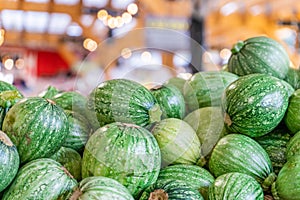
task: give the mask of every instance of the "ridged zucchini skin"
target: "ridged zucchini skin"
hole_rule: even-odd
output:
[[[101,83],[89,94],[88,99],[88,109],[92,112],[94,112],[101,126],[111,123],[116,122],[120,122],[134,124],[145,127],[155,122],[160,121],[161,117],[161,111],[154,97],[149,90],[139,83],[130,80],[124,79],[111,79],[113,80],[108,80]]]
[[[244,41],[240,41],[235,44],[232,49],[232,54],[228,62],[228,70],[240,76],[256,73],[267,74],[276,77],[280,79],[284,79],[287,75],[290,63],[289,57],[286,51],[282,45],[273,39],[268,37],[261,36],[249,38]]]
[[[69,128],[68,135],[67,135],[63,144],[64,147],[72,148],[80,153],[82,153],[85,145],[91,133],[91,130],[86,118],[80,114],[73,111],[67,110],[63,110],[66,114],[68,120]]]
[[[50,99],[56,102],[55,103],[65,110],[70,110],[84,116],[89,124],[93,130],[97,130],[100,126],[96,118],[96,114],[87,109],[87,97],[84,96],[80,93],[76,91],[64,91],[66,92],[61,92],[57,94]]]
[[[160,107],[162,112],[162,119],[169,118],[175,118],[182,119],[185,115],[185,101],[183,96],[179,90],[174,86],[168,85],[160,85],[155,87],[154,87],[150,90]]]
[[[285,80],[287,82],[296,90],[300,88],[300,73],[299,69],[297,69],[290,67],[289,69],[286,77]]]
[[[286,149],[286,157],[288,161],[290,159],[294,156],[300,156],[300,131],[298,132],[288,141]]]
[[[227,86],[234,81],[238,79],[238,76],[232,73],[223,71],[203,71],[194,74],[186,83],[184,87],[184,95],[187,105],[189,112],[193,111],[202,107],[219,106],[221,105],[221,98],[224,91]]]
[[[209,171],[204,168],[200,167],[196,165],[178,164],[176,165],[171,165],[166,167],[162,169],[161,170],[159,174],[158,179],[165,180],[179,180],[184,182],[192,188],[199,190],[199,191],[205,199],[206,199],[209,186],[212,185],[215,180],[213,176]]]
[[[144,189],[156,181],[161,167],[161,155],[159,147],[153,135],[145,128],[132,124],[128,124],[117,122],[109,124],[102,127],[92,134],[87,143],[83,154],[82,167],[82,177],[85,178],[91,176],[103,176],[115,179],[128,188],[131,194],[135,197]]]
[[[252,74],[241,77],[232,83],[226,88],[222,98],[222,107],[224,114],[225,124],[230,132],[241,133],[253,137],[258,137],[267,134],[277,127],[283,118],[287,109],[289,101],[289,98],[285,87],[279,79],[265,74]]]
[[[203,200],[203,198],[197,189],[190,187],[190,185],[185,182],[177,180],[164,180],[158,179],[157,182],[150,186],[146,189],[144,191],[139,199],[140,200],[192,200]]]
[[[296,200],[300,199],[300,186],[299,188],[300,182],[299,172],[300,168],[300,156],[293,156],[286,162],[280,171],[276,180],[277,181],[273,183],[272,188],[272,194],[275,200]]]
[[[12,182],[18,171],[20,162],[19,157],[16,146],[14,145],[10,139],[4,132],[0,131],[0,181],[0,192],[1,192]]]
[[[264,195],[263,190],[259,183],[252,177],[246,174],[234,172],[230,173],[224,174],[216,178],[215,182],[213,183],[209,189],[209,200],[260,200],[264,200]]]
[[[91,177],[88,177],[79,182],[79,185],[77,189],[73,192],[71,194],[68,199],[71,200],[134,200],[134,199],[126,187],[121,184],[115,180],[114,179],[100,176],[95,176]]]
[[[3,196],[2,200],[15,200],[19,199],[26,200],[55,200],[65,195],[70,191],[74,189],[77,185],[77,181],[69,175],[69,173],[64,169],[62,165],[55,161],[51,159],[47,158],[40,158],[27,163],[21,167],[16,177],[10,186],[5,192]]]
[[[299,124],[300,118],[300,89],[297,89],[290,98],[289,100],[289,104],[284,118],[284,121],[286,125],[291,132],[293,134],[298,133],[296,132],[300,131],[300,122]]]
[[[196,132],[199,138],[202,145],[201,148],[202,155],[208,157],[211,152],[213,148],[220,138],[227,134],[227,130],[224,124],[223,116],[221,107],[205,107],[196,110],[188,114],[184,119],[184,121],[188,123]]]
[[[260,137],[254,138],[265,150],[268,154],[272,163],[273,169],[276,174],[278,174],[283,165],[286,163],[287,159],[287,154],[286,156],[287,149],[287,145],[291,138],[291,137],[287,128],[283,127],[276,127],[273,131],[265,135]]]
[[[24,163],[38,158],[49,157],[61,147],[68,133],[68,120],[63,110],[50,101],[39,97],[29,97],[21,100],[11,108],[5,116],[2,129],[17,147],[21,162]]]
[[[205,163],[202,163],[203,156],[201,154],[201,144],[199,138],[194,130],[189,124],[182,120],[175,118],[168,118],[160,121],[153,127],[151,131],[155,138],[159,146],[161,152],[162,160],[162,166],[164,167],[173,164],[195,164],[201,166]]]
[[[253,177],[262,185],[265,190],[269,188],[276,176],[273,172],[272,165],[269,157],[265,150],[259,145],[256,141],[249,137],[241,134],[230,134],[221,138],[213,150],[209,162],[209,169],[212,174],[216,177],[227,173],[234,172],[244,173],[249,175]]]
[[[78,181],[82,180],[81,179],[81,165],[82,161],[81,156],[78,152],[73,149],[65,147],[61,147],[57,152],[50,157],[52,159],[58,162],[67,169],[72,176]]]

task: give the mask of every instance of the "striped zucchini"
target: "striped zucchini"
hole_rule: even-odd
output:
[[[286,51],[282,45],[273,39],[265,36],[261,36],[259,37],[255,37],[249,38],[244,41],[240,41],[235,44],[232,49],[232,54],[228,62],[228,70],[231,72],[241,76],[257,73],[265,74],[270,75],[276,77],[280,79],[284,79],[287,75],[290,63],[289,57]]]
[[[286,125],[291,132],[293,134],[298,133],[296,132],[300,131],[300,122],[299,124],[300,118],[300,89],[297,89],[290,98],[289,100],[289,104],[284,118],[284,121]]]
[[[104,81],[95,88],[90,94],[88,98],[88,109],[92,112],[94,112],[101,126],[114,122],[120,122],[134,124],[145,127],[155,122],[160,121],[161,117],[161,112],[160,108],[155,99],[149,90],[142,85],[136,82],[130,80],[124,79],[114,79],[112,80]]]
[[[182,95],[178,89],[174,86],[168,85],[161,85],[154,87],[150,90],[153,95],[157,101],[161,109],[162,113],[162,119],[169,118],[176,118],[181,119],[184,117],[185,113],[185,101]]]
[[[159,174],[158,179],[165,180],[179,180],[184,182],[192,188],[199,190],[199,191],[205,199],[206,199],[209,186],[213,183],[215,179],[209,171],[203,168],[196,165],[178,164],[176,165],[171,165],[166,167],[162,169],[161,170]]]
[[[221,138],[227,133],[226,127],[224,126],[224,122],[221,107],[205,107],[196,110],[188,114],[184,119],[196,132],[199,138],[202,145],[201,147],[201,151],[203,155],[209,157],[209,155],[217,142]]]
[[[276,127],[273,131],[263,136],[255,138],[255,139],[265,150],[268,154],[272,163],[273,169],[276,174],[278,174],[283,165],[286,163],[287,159],[286,153],[287,151],[287,145],[291,137],[287,128],[283,127]]]
[[[288,70],[287,77],[286,75],[285,81],[289,83],[295,90],[300,89],[300,73],[299,69],[297,69],[290,67]]]
[[[66,195],[77,186],[77,182],[62,165],[55,161],[51,159],[47,158],[41,158],[29,162],[22,166],[18,172],[16,177],[10,186],[5,192],[3,196],[2,200],[15,200],[19,199],[26,200],[55,200],[61,198]]]
[[[19,155],[17,151],[17,149],[10,139],[4,132],[0,131],[0,181],[0,192],[2,192],[12,181],[16,175],[18,171],[19,167]]]
[[[256,141],[249,137],[241,134],[230,134],[221,138],[213,150],[209,162],[209,168],[215,177],[228,173],[233,172],[238,172],[247,174],[255,178],[262,186],[264,190],[267,190],[274,181],[276,177],[275,173],[273,173],[272,165],[269,157],[265,150],[259,145]]]
[[[150,186],[146,189],[144,191],[139,199],[140,200],[203,200],[203,198],[197,189],[190,187],[190,185],[183,181],[175,180],[164,180],[158,179],[157,182]]]
[[[80,153],[82,153],[85,145],[91,133],[91,131],[88,123],[86,118],[80,114],[73,111],[68,110],[64,110],[66,114],[68,120],[69,128],[68,135],[67,135],[63,144],[64,147],[72,148]]]
[[[263,190],[259,183],[252,177],[246,174],[235,172],[231,172],[233,173],[227,173],[222,175],[218,177],[209,189],[209,200],[260,200],[264,200],[264,195]]]
[[[276,128],[283,118],[288,106],[288,100],[289,98],[285,87],[279,79],[265,74],[252,74],[241,77],[226,88],[222,100],[222,106],[226,127],[232,132],[245,134],[251,137],[256,137],[264,135]]]
[[[203,167],[205,160],[201,153],[201,144],[199,139],[196,133],[190,125],[184,121],[179,119],[173,118],[168,118],[160,121],[153,127],[151,131],[157,141],[160,148],[161,153],[162,157],[162,166],[164,167],[171,164],[195,164]]]
[[[69,171],[70,174],[78,181],[82,180],[81,179],[81,156],[78,152],[70,148],[65,147],[61,147],[57,152],[50,157],[52,159],[58,162]]]
[[[99,176],[94,176],[92,177],[88,177],[80,181],[78,188],[72,193],[68,199],[71,200],[134,200],[134,199],[126,187],[125,187],[121,184],[115,180],[110,178]]]
[[[300,131],[298,132],[288,141],[286,149],[286,159],[288,160],[292,158],[294,156],[300,156]]]
[[[299,188],[300,182],[300,178],[299,174],[300,168],[300,156],[298,155],[299,156],[294,156],[289,159],[288,160],[284,165],[280,171],[276,180],[277,181],[273,183],[272,188],[272,194],[275,200],[296,200],[300,199],[300,186]]]
[[[229,84],[238,79],[238,76],[232,73],[223,71],[203,71],[195,74],[187,81],[184,87],[184,95],[188,108],[190,112],[202,107],[215,106],[220,106],[222,94],[225,89]]]
[[[85,178],[91,176],[103,176],[115,179],[125,186],[135,198],[137,197],[141,191],[156,181],[160,170],[161,162],[161,156],[159,147],[153,135],[146,129],[136,125],[117,122],[108,124],[97,130],[89,139],[84,149],[82,164],[82,177]]]
[[[22,99],[9,110],[4,119],[3,126],[3,130],[17,147],[21,162],[24,163],[38,158],[49,157],[61,147],[68,133],[68,120],[63,110],[50,100],[47,100],[40,97],[31,97]]]

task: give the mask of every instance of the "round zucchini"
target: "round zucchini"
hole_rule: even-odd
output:
[[[12,182],[18,171],[20,162],[19,159],[19,155],[17,151],[17,149],[10,139],[4,132],[0,131],[0,181],[0,192],[1,192]]]
[[[154,97],[148,89],[139,83],[130,80],[124,79],[114,79],[105,81],[98,85],[90,94],[88,98],[88,109],[92,112],[94,112],[101,126],[114,122],[120,122],[134,124],[145,127],[155,122],[160,121],[162,112]]]
[[[264,190],[268,190],[268,189],[274,181],[276,177],[275,173],[273,171],[272,165],[269,157],[265,150],[259,145],[256,141],[249,137],[241,134],[229,134],[220,139],[213,150],[209,162],[209,170],[213,173],[215,177],[228,173],[233,172],[245,173],[255,178],[262,186]]]
[[[229,59],[228,64],[228,70],[231,72],[241,76],[257,73],[265,74],[270,75],[276,77],[280,79],[284,79],[287,75],[290,63],[289,57],[286,51],[282,45],[273,39],[268,37],[260,36],[256,37],[249,38],[244,41],[240,41],[235,44],[232,49],[232,53]]]
[[[280,79],[264,74],[252,74],[241,77],[226,88],[222,100],[222,107],[224,114],[225,125],[231,132],[244,134],[253,137],[258,137],[267,134],[277,127],[283,118],[287,109],[289,98],[285,87]]]
[[[195,164],[201,166],[205,165],[205,160],[201,153],[201,144],[199,139],[196,133],[190,125],[184,121],[179,119],[173,118],[168,118],[160,121],[153,127],[151,131],[155,138],[158,143],[161,152],[162,160],[162,166],[164,167],[171,164]]]
[[[105,177],[99,176],[94,176],[92,177],[88,177],[80,181],[78,188],[73,192],[71,194],[69,198],[67,199],[72,200],[134,200],[134,199],[126,187],[125,187],[117,181],[113,179]]]
[[[264,195],[263,190],[259,183],[252,177],[246,174],[234,172],[230,173],[224,174],[216,178],[215,182],[213,183],[209,189],[209,200],[225,200],[223,199],[230,200],[264,200]]]
[[[82,162],[82,177],[85,178],[91,176],[103,176],[115,179],[125,186],[135,198],[138,196],[141,191],[156,181],[161,167],[161,156],[159,147],[153,135],[145,128],[132,124],[128,124],[117,122],[108,124],[97,130],[89,139],[84,150]]]
[[[289,103],[286,114],[284,118],[284,121],[286,125],[291,132],[293,134],[298,133],[296,132],[300,131],[300,93],[300,89],[297,89],[290,98],[289,101]]]

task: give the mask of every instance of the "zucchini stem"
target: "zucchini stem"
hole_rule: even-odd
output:
[[[149,196],[148,200],[168,200],[168,193],[167,193],[162,189],[158,189],[154,190],[154,191],[150,193],[150,198]]]
[[[162,112],[158,104],[155,104],[149,111],[149,120],[150,124],[154,123],[155,122],[159,122],[161,119]]]

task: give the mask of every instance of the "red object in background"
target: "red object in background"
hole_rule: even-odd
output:
[[[60,74],[60,73],[64,73],[68,72],[70,68],[66,61],[62,59],[62,58],[57,52],[45,51],[38,51],[37,54],[37,76],[52,76]]]

